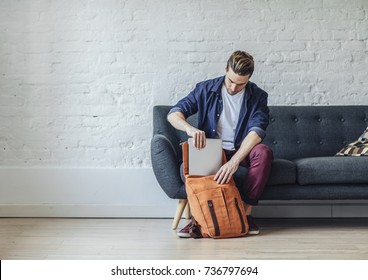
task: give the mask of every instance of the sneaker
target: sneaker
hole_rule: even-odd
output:
[[[247,215],[247,219],[249,227],[249,229],[248,234],[251,235],[258,235],[260,231],[259,232],[259,227],[255,224],[253,216],[249,215]]]
[[[177,236],[181,238],[191,238],[190,231],[190,230],[192,226],[192,221],[190,222],[183,228],[179,231],[177,232]]]

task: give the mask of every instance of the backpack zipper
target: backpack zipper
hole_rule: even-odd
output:
[[[245,233],[245,223],[240,209],[239,206],[237,199],[236,197],[235,199],[235,204],[237,211],[238,212],[241,224],[242,231],[241,232],[241,233]]]
[[[213,204],[213,201],[211,200],[206,201],[208,202],[208,206],[210,211],[211,217],[214,225],[215,231],[215,236],[219,236],[220,235],[220,231],[218,222],[215,212]]]

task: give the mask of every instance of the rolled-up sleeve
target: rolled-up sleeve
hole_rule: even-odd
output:
[[[256,132],[258,136],[262,139],[264,139],[264,138],[266,135],[266,131],[259,127],[251,127],[249,130],[249,132],[252,131]]]
[[[263,139],[266,135],[266,129],[269,123],[269,109],[267,105],[267,101],[268,95],[266,92],[262,91],[262,95],[259,101],[259,103],[254,113],[250,119],[249,120],[248,127],[248,131],[252,131],[256,132],[259,137]]]
[[[174,112],[180,112],[187,118],[192,115],[198,112],[198,97],[200,93],[200,87],[197,85],[194,90],[190,92],[187,96],[178,101],[178,103],[174,105],[170,111],[169,111],[168,115]]]
[[[181,108],[175,105],[176,106],[172,107],[168,114],[169,115],[172,113],[176,112],[180,112],[183,113]]]

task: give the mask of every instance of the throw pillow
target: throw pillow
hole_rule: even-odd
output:
[[[358,139],[358,140],[353,142],[349,144],[338,152],[336,155],[339,156],[368,156],[368,126],[365,131],[363,133]]]

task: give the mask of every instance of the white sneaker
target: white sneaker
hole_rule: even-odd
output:
[[[192,222],[189,222],[186,226],[179,231],[177,232],[177,236],[181,238],[191,238],[192,236],[190,234],[190,229],[192,226]]]

